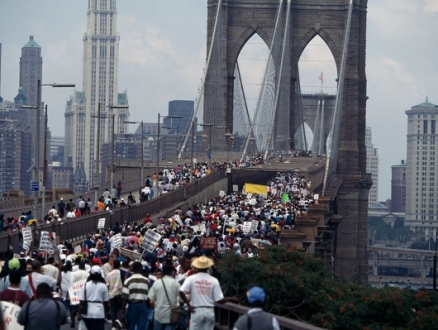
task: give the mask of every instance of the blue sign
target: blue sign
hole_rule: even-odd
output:
[[[35,191],[39,191],[39,182],[31,182],[31,190],[35,192]]]
[[[211,153],[208,153],[207,155],[208,159],[211,159]]]

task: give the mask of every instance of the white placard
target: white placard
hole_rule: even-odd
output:
[[[122,238],[120,233],[117,234],[112,237],[112,246],[113,248],[117,248],[121,246],[122,246],[123,242],[122,244]]]
[[[21,310],[21,308],[17,305],[8,302],[2,301],[1,304],[2,316],[3,314],[3,319],[5,326],[5,330],[21,330],[25,328],[16,321]]]
[[[80,298],[80,294],[84,286],[87,281],[87,279],[82,279],[80,280],[70,284],[69,290],[70,302],[71,305],[78,305],[80,301],[79,296]]]
[[[251,232],[257,231],[257,229],[259,222],[256,220],[252,220],[251,223],[251,229],[250,227]]]
[[[224,197],[226,195],[225,191],[221,190],[219,192],[219,196],[222,197]]]
[[[98,221],[97,229],[104,229],[105,225],[105,220],[107,219],[103,218],[100,218]]]
[[[57,249],[57,246],[55,242],[56,240],[56,233],[54,232],[41,231],[40,239],[40,243],[39,250],[42,251],[46,251],[52,253],[53,253],[53,251]],[[49,237],[50,233],[52,235],[53,239]]]
[[[74,247],[75,254],[79,254],[82,250],[81,246],[79,245],[78,245]]]
[[[32,229],[31,227],[27,227],[22,229],[23,240],[23,244],[26,243],[30,243],[32,240]],[[30,244],[25,244],[28,245]]]
[[[252,193],[248,193],[247,196],[248,199],[252,198]]]
[[[207,231],[206,228],[205,224],[201,224],[199,225],[195,225],[191,226],[191,227],[193,231],[195,235],[198,231],[206,233],[205,232]]]
[[[252,223],[249,221],[245,221],[243,227],[243,232],[245,233],[249,233],[251,230]]]
[[[149,229],[145,234],[140,246],[146,251],[149,252],[153,252],[157,243],[161,238],[161,235],[154,231]]]

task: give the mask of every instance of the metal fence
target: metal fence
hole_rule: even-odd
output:
[[[146,214],[157,214],[199,193],[216,182],[224,178],[226,174],[224,170],[220,170],[192,183],[187,188],[181,188],[162,195],[159,197],[141,204],[137,204],[131,208],[127,207],[109,211],[105,211],[80,217],[58,222],[40,224],[35,227],[36,231],[49,231],[54,232],[62,241],[75,239],[88,233],[97,231],[96,230],[99,219],[106,218],[105,227],[112,227],[117,223],[121,224],[125,222],[130,223],[144,218]],[[19,241],[18,232],[14,232],[10,235],[4,233],[0,234],[0,251],[6,251],[9,245],[16,249]],[[36,237],[34,232],[33,237]]]
[[[250,308],[232,303],[227,303],[225,304],[216,304],[215,311],[215,329],[220,330],[229,330],[233,329],[234,324],[240,316],[247,313]],[[323,329],[312,325],[288,318],[270,314],[277,319],[281,330],[321,330]]]

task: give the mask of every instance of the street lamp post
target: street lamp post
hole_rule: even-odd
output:
[[[212,151],[212,147],[211,143],[212,139],[212,130],[213,124],[200,124],[200,126],[205,127],[209,127],[209,153],[208,157],[209,161],[209,168],[211,172],[211,167]]]
[[[40,131],[40,116],[41,94],[41,88],[44,86],[50,86],[56,88],[71,87],[75,87],[75,84],[55,84],[57,83],[49,84],[42,84],[40,79],[37,82],[37,103],[35,107],[27,106],[22,106],[22,108],[28,108],[36,109],[35,132],[35,138],[34,161],[34,175],[33,180],[39,183],[40,182],[39,175],[39,147],[40,137],[39,139]],[[36,213],[35,216],[38,217],[38,191],[36,191],[34,197],[34,208]],[[43,208],[40,215],[41,220],[44,216],[44,211]]]
[[[436,229],[435,242],[435,253],[433,259],[433,291],[436,291],[437,270],[437,260],[438,242],[438,228]]]
[[[225,134],[226,143],[227,147],[227,163],[229,163],[229,156],[231,143],[232,139],[232,135],[228,130],[227,128],[227,132]]]
[[[141,124],[141,150],[142,148],[141,156],[142,154],[141,163],[141,177],[142,187],[144,184],[144,133],[143,129],[144,131],[143,119],[141,122],[131,121],[124,121],[124,123],[133,124]]]
[[[157,156],[156,167],[156,186],[157,192],[156,196],[159,197],[160,193],[159,186],[159,176],[160,148],[160,121],[162,117],[159,112],[158,114],[158,118],[157,137],[157,151],[156,158]],[[182,118],[182,116],[163,116],[163,118]]]

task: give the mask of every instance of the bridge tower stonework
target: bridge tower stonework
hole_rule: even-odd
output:
[[[371,181],[366,171],[365,126],[366,102],[366,76],[365,72],[367,0],[353,0],[354,4],[344,84],[343,103],[337,169],[337,178],[340,183],[336,196],[331,196],[336,204],[337,212],[343,219],[338,229],[335,265],[335,272],[344,277],[362,283],[367,283],[367,215],[368,193]],[[207,106],[211,86],[208,74],[205,83],[204,118],[209,118],[209,122],[215,125],[224,125],[232,130],[233,112],[234,70],[239,53],[250,38],[257,33],[269,48],[273,36],[279,0],[223,0],[221,20],[218,24],[220,29],[220,65],[221,75],[220,90],[213,91],[221,98],[220,109],[214,109]],[[290,50],[290,79],[294,87],[297,75],[296,70],[300,56],[309,42],[318,35],[324,40],[334,57],[339,75],[342,57],[343,45],[348,14],[349,0],[292,0],[289,40]],[[212,41],[218,0],[208,0],[207,49]],[[289,114],[291,148],[293,146],[295,120],[294,116],[295,92],[293,87],[290,97],[291,108]],[[216,146],[225,144],[223,132],[219,131],[211,136]],[[284,124],[285,118],[280,118]]]

